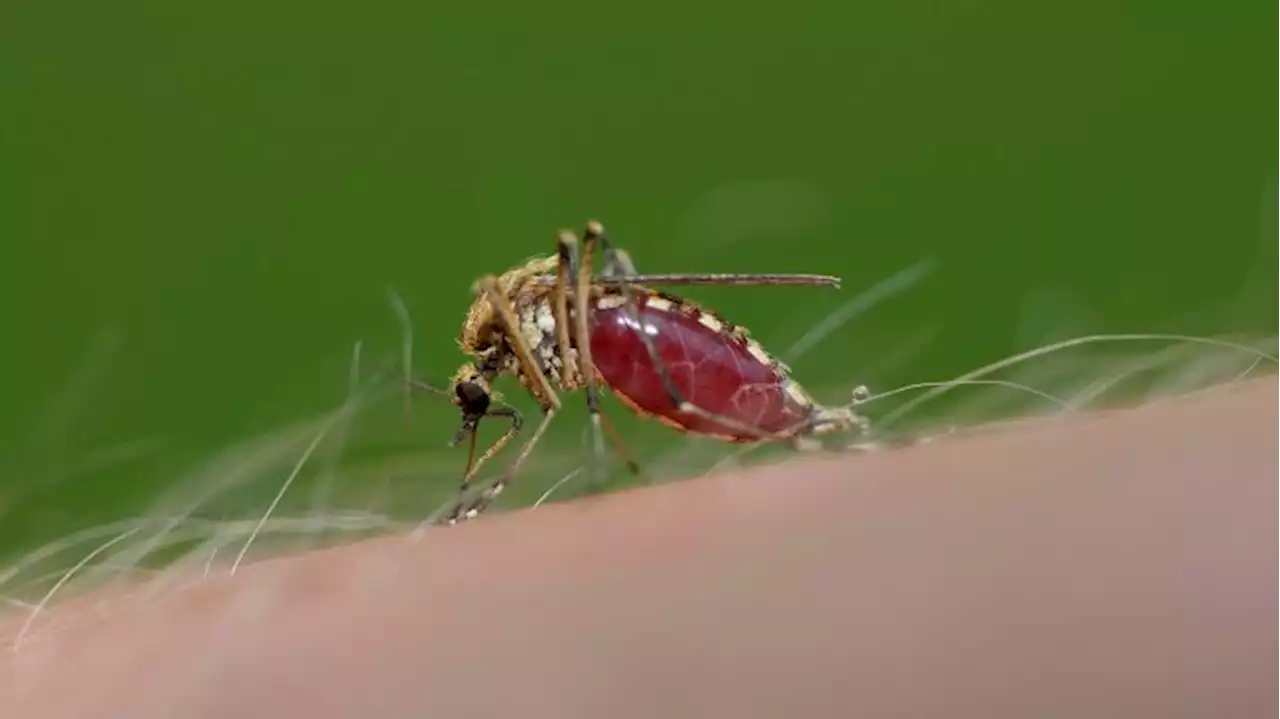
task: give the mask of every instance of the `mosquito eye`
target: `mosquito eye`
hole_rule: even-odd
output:
[[[460,382],[456,387],[455,391],[463,411],[467,414],[484,414],[488,409],[490,402],[490,396],[482,386],[473,381]]]

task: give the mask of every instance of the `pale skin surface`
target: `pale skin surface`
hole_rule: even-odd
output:
[[[482,518],[472,523],[269,561],[146,598],[85,598],[52,610],[17,650],[0,654],[0,706],[5,717],[521,717],[1144,717],[1273,717],[1277,710],[1277,381],[1273,376],[1119,413],[1046,419],[876,455],[796,459],[786,464]],[[11,638],[25,616],[0,617],[0,637]]]

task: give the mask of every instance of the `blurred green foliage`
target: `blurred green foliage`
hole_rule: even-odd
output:
[[[0,10],[0,303],[4,333],[0,422],[0,555],[88,525],[138,514],[188,477],[183,473],[227,447],[336,406],[346,394],[353,342],[362,341],[363,374],[399,355],[399,330],[385,295],[394,286],[413,312],[418,372],[441,381],[461,362],[454,343],[473,279],[553,249],[554,231],[598,217],[645,270],[819,272],[843,275],[843,291],[720,288],[691,291],[781,352],[864,288],[924,261],[934,271],[850,322],[791,363],[801,380],[833,403],[861,381],[875,388],[945,378],[1068,333],[1145,331],[1274,335],[1277,326],[1274,4],[1259,2],[1028,3],[1007,1],[814,3],[662,3],[624,8],[576,0],[463,9],[460,3],[179,3],[157,0],[97,3],[48,0]],[[338,494],[318,495],[314,479],[291,494],[296,508],[320,501],[418,517],[452,488],[463,454],[443,447],[458,421],[453,409],[424,397],[407,428],[393,398],[362,418],[343,455],[376,466],[338,481]],[[301,439],[285,461],[214,511],[255,517],[307,443]],[[578,463],[584,412],[572,399],[547,448]],[[665,430],[616,418],[647,454],[671,445]],[[418,469],[392,472],[384,459],[414,451]],[[535,498],[558,474],[530,478],[519,497]]]

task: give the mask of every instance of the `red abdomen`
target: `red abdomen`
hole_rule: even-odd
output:
[[[673,299],[643,294],[637,298],[639,320],[631,318],[626,307],[599,306],[593,311],[590,340],[593,359],[600,376],[624,402],[687,430],[737,440],[755,440],[761,437],[690,413],[679,412],[666,391],[638,333],[647,333],[683,399],[707,412],[769,435],[791,429],[807,419],[810,407],[804,397],[778,369],[773,368],[757,345],[754,352],[748,341],[732,336],[720,321],[695,309],[682,309]]]

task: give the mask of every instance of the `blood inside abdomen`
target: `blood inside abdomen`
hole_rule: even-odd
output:
[[[776,368],[752,355],[744,342],[701,322],[697,314],[686,314],[663,299],[659,307],[649,305],[647,296],[638,297],[638,317],[632,318],[625,307],[594,310],[590,339],[593,360],[603,380],[628,403],[645,412],[667,418],[689,431],[730,437],[741,440],[759,439],[758,433],[772,434],[792,429],[807,418],[807,409],[787,393],[787,380]],[[711,414],[732,421],[725,423],[678,411],[665,388],[640,336],[641,330],[647,334],[683,399]],[[743,432],[743,426],[756,431]]]

